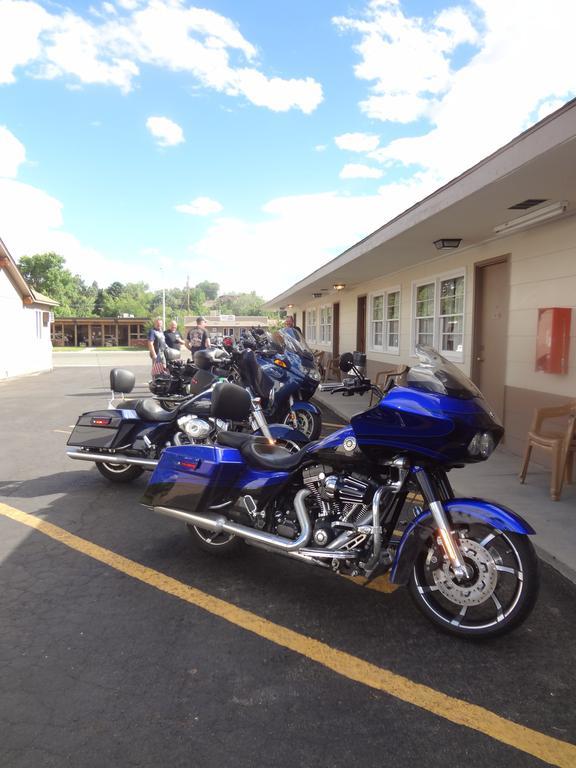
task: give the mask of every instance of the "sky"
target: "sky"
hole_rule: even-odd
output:
[[[576,95],[573,57],[576,4],[573,0],[475,0],[460,3],[429,0],[212,0],[196,5],[186,0],[109,0],[105,2],[0,0],[0,237],[15,258],[51,250],[63,255],[69,269],[103,288],[113,282],[146,281],[153,290],[215,280],[224,292],[254,290],[269,300],[501,146]]]

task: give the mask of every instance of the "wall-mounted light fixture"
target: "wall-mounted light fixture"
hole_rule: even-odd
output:
[[[289,304],[287,305],[286,306],[287,309],[291,309],[295,306],[293,304]]]
[[[338,291],[343,290],[346,286],[347,285],[342,283],[338,283],[333,285],[333,288]]]
[[[442,238],[437,240],[433,243],[437,250],[451,249],[455,249],[459,247],[462,241],[462,238]]]
[[[540,208],[494,227],[494,233],[506,233],[516,231],[523,228],[555,218],[565,212],[568,207],[568,201],[559,201]]]

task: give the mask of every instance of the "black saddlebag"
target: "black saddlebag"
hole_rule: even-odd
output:
[[[142,422],[134,410],[127,410],[111,409],[85,413],[80,416],[74,429],[68,440],[66,445],[96,449],[115,449],[131,442],[130,437],[135,423]]]

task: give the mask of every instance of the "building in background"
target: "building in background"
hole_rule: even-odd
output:
[[[146,347],[147,333],[152,324],[149,318],[121,317],[117,318],[83,317],[60,317],[54,319],[52,326],[52,342],[55,347],[109,347],[113,346],[130,347]]]
[[[11,255],[0,239],[0,379],[52,370],[52,347],[50,337],[50,326],[53,308],[57,306],[57,302],[33,289],[24,279]]]
[[[505,424],[507,448],[520,453],[535,407],[562,404],[576,396],[576,100],[573,100],[455,179],[265,304],[268,309],[287,309],[302,328],[311,347],[334,355],[359,349],[367,354],[368,376],[400,363],[416,364],[415,344],[431,344],[474,380]]]
[[[206,329],[210,336],[215,338],[226,336],[235,336],[237,339],[242,331],[255,327],[267,328],[273,326],[275,321],[271,320],[266,316],[246,316],[224,315],[207,315],[205,317],[207,324]],[[184,321],[185,330],[184,337],[196,324],[197,316],[185,316]]]

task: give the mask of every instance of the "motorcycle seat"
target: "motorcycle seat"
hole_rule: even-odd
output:
[[[262,441],[257,439],[246,441],[240,448],[240,453],[249,465],[254,468],[275,471],[290,471],[294,469],[308,457],[308,454],[303,451],[292,453],[285,448],[277,445],[271,445],[266,441]]]
[[[178,410],[171,411],[167,411],[155,400],[151,398],[146,398],[138,402],[135,409],[140,418],[147,421],[156,422],[168,422],[173,420],[179,415]]]
[[[216,440],[218,444],[227,447],[234,448],[239,450],[245,443],[254,440],[259,439],[258,437],[244,432],[220,431],[217,436]]]
[[[190,402],[181,409],[180,414],[189,414],[197,416],[202,416],[207,418],[210,416],[211,408],[211,401],[207,399],[198,400]]]

